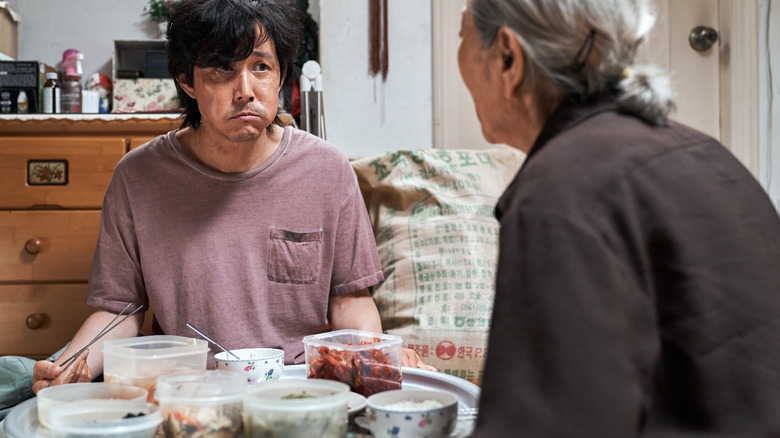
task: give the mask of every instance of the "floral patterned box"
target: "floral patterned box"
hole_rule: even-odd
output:
[[[141,78],[137,79],[115,79],[113,86],[113,100],[112,112],[171,112],[179,108],[176,90],[173,79],[151,78]]]

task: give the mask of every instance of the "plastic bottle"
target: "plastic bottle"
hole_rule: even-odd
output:
[[[81,76],[83,71],[82,66],[83,54],[76,50],[71,49],[64,51],[62,65],[65,70],[61,96],[61,113],[81,113],[82,105],[82,91]]]
[[[61,113],[61,90],[58,78],[58,74],[55,72],[48,72],[46,75],[47,80],[44,85],[43,92],[43,103],[42,112],[51,114],[53,113]]]
[[[62,86],[61,101],[61,113],[81,113],[82,86],[79,77],[73,76],[65,76]]]
[[[17,100],[17,113],[21,114],[28,113],[28,101],[27,94],[23,90],[19,92]]]

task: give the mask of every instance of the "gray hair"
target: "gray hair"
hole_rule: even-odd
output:
[[[649,33],[655,22],[655,17],[648,0],[471,0],[470,8],[485,48],[493,44],[499,28],[505,26],[511,29],[525,50],[527,80],[523,86],[548,86],[565,96],[578,96],[583,98],[599,92],[614,91],[619,109],[657,125],[667,124],[667,115],[674,107],[669,77],[657,67],[649,65],[633,65],[637,49]]]

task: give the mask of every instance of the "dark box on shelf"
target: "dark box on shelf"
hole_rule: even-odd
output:
[[[46,80],[45,74],[56,69],[40,61],[0,61],[0,114],[19,113],[37,113],[41,107],[40,102],[42,88]]]

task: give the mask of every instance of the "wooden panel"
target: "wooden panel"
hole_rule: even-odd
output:
[[[14,285],[0,285],[0,349],[0,355],[14,355],[32,357],[39,359],[46,358],[69,342],[85,320],[94,310],[84,303],[87,284]],[[31,329],[27,324],[28,317],[39,315],[42,322],[41,328]]]
[[[100,225],[100,211],[60,211],[42,210],[12,211],[0,211],[0,283],[28,281],[87,281]],[[25,246],[29,239],[36,239],[40,241],[40,251],[34,255],[25,250]]]
[[[146,335],[153,335],[153,310],[151,309],[145,312],[144,317],[144,321],[141,328],[141,332]]]
[[[43,137],[39,138],[12,137],[0,139],[0,208],[27,208],[35,206],[57,206],[67,208],[100,208],[106,190],[116,164],[126,151],[126,142],[124,138],[115,137],[75,138]],[[57,169],[67,170],[66,184],[59,182],[54,185],[33,184],[28,179],[28,170],[31,161],[40,162],[64,161]]]
[[[128,136],[132,135],[151,136],[162,134],[179,127],[181,121],[177,114],[33,114],[21,115],[12,114],[8,115],[0,115],[0,136],[55,136],[60,138],[67,137],[92,136]]]
[[[129,150],[132,150],[150,141],[154,138],[156,137],[152,136],[149,136],[151,137],[133,137],[129,139]]]

